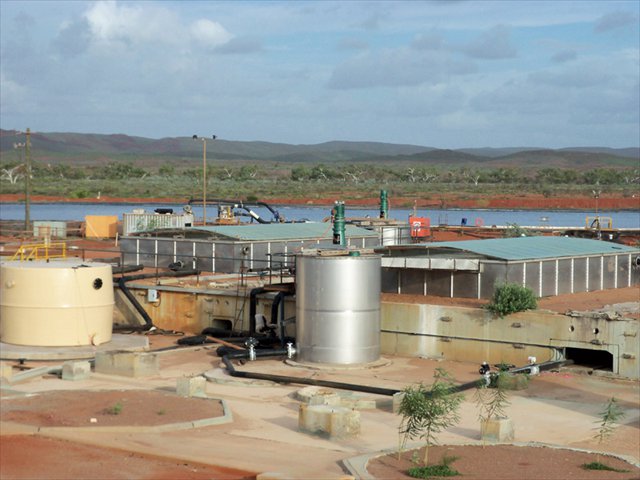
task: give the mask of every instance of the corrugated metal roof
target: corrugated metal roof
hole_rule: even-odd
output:
[[[287,240],[322,239],[329,239],[333,237],[332,223],[313,223],[284,223],[264,224],[242,225],[225,225],[202,227],[192,227],[198,230],[211,232],[217,235],[223,236],[234,240],[249,241]],[[350,225],[346,225],[346,237],[378,237],[377,233],[373,231],[357,227]]]
[[[534,236],[528,237],[442,242],[436,242],[428,244],[421,244],[421,247],[430,249],[453,249],[493,258],[505,260],[523,260],[594,255],[625,253],[640,253],[640,249],[605,241],[564,237]]]

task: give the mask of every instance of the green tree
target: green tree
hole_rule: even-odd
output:
[[[600,446],[609,439],[617,427],[619,422],[625,415],[624,411],[620,407],[616,398],[612,397],[608,401],[604,408],[600,413],[600,418],[597,423],[599,423],[599,427],[596,428],[597,432],[594,436]],[[618,471],[600,462],[600,453],[597,453],[597,460],[594,462],[582,465],[584,469],[595,470],[613,470]]]
[[[501,317],[518,312],[537,308],[537,300],[532,290],[519,284],[513,283],[507,283],[496,286],[492,299],[486,308],[493,313]]]
[[[481,424],[481,431],[483,431],[484,426],[489,420],[502,418],[506,418],[506,409],[510,403],[508,396],[508,390],[506,387],[506,372],[501,370],[496,374],[491,376],[488,384],[484,379],[479,381],[474,395],[474,399],[479,410],[478,419]]]
[[[169,164],[163,164],[159,169],[159,175],[165,177],[173,177],[175,174],[175,168],[173,165]]]
[[[442,431],[458,423],[459,419],[458,411],[464,396],[454,390],[455,385],[449,375],[444,369],[437,368],[434,374],[434,381],[429,390],[421,383],[416,386],[410,386],[404,389],[399,409],[399,413],[402,417],[399,429],[400,448],[398,454],[402,451],[408,439],[422,438],[426,444],[423,460],[424,465],[428,465],[429,447],[436,443],[436,435]]]

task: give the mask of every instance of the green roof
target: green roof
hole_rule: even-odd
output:
[[[522,260],[567,257],[614,254],[623,253],[640,253],[640,249],[605,241],[565,237],[539,236],[528,237],[442,242],[437,242],[426,244],[420,244],[420,247],[431,250],[438,249],[451,249],[503,260]]]
[[[333,235],[332,223],[310,223],[285,223],[263,224],[241,225],[225,225],[201,227],[193,227],[194,230],[205,231],[209,232],[235,240],[248,241],[289,240],[322,239],[331,239]],[[378,237],[377,233],[373,231],[347,224],[345,232],[347,237]]]

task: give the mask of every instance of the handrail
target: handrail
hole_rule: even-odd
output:
[[[587,216],[585,222],[587,229],[591,228],[600,229],[602,228],[607,229],[613,229],[612,217],[598,216],[593,217]]]
[[[67,247],[66,242],[60,242],[56,243],[51,243],[33,244],[21,245],[10,259],[11,261],[16,260],[24,261],[35,260],[41,260],[39,259],[48,260],[54,258],[66,258]],[[61,253],[52,253],[51,250],[59,250]]]

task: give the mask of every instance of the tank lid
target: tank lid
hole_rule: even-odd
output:
[[[83,261],[80,259],[60,259],[58,260],[51,260],[47,262],[46,260],[20,261],[4,261],[0,263],[2,267],[22,269],[59,269],[82,268],[112,267],[110,264],[98,262]]]

